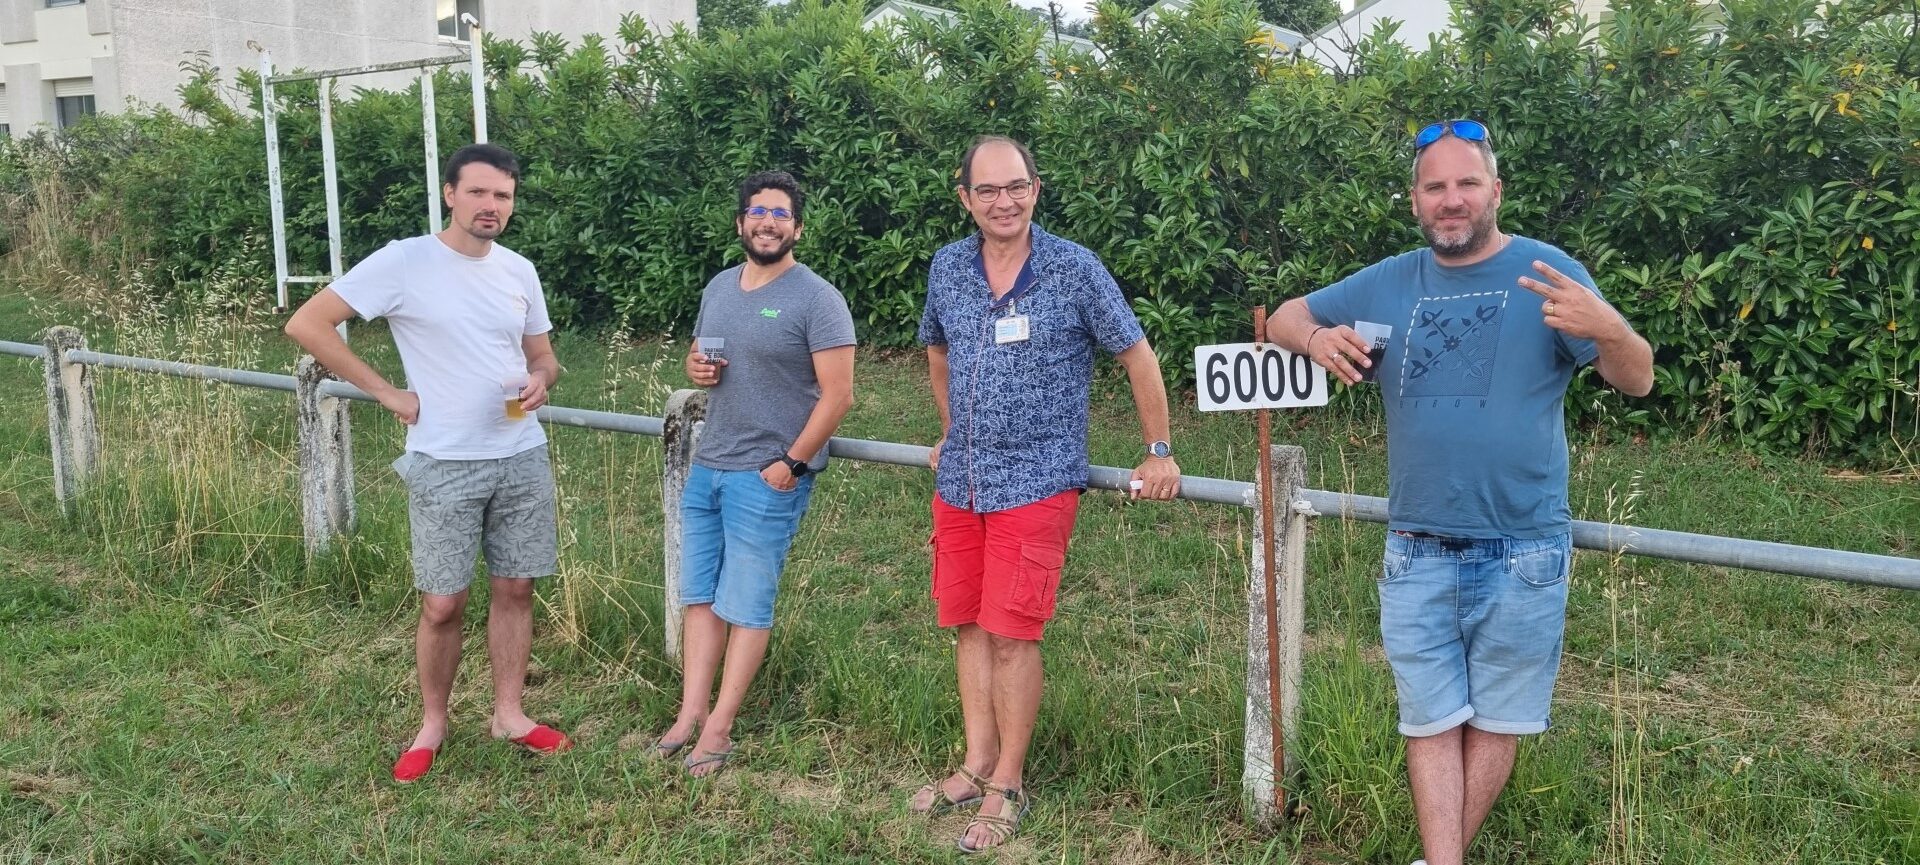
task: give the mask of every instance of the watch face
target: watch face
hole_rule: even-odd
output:
[[[1160,458],[1165,458],[1170,456],[1170,445],[1164,441],[1158,441],[1150,444],[1150,452],[1152,456]]]

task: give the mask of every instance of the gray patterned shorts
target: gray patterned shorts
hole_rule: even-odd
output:
[[[476,553],[483,547],[490,576],[498,578],[538,578],[557,571],[557,523],[555,489],[547,447],[543,445],[505,458],[474,460],[441,460],[409,451],[392,464],[408,489],[415,588],[433,595],[455,595],[467,589],[472,580]]]

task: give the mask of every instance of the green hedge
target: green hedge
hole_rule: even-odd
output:
[[[1002,131],[1032,142],[1047,184],[1039,219],[1106,259],[1173,369],[1189,371],[1192,344],[1245,338],[1247,307],[1295,296],[1421,241],[1405,202],[1410,130],[1437,117],[1478,116],[1495,129],[1505,184],[1504,227],[1561,245],[1588,264],[1605,291],[1658,347],[1656,398],[1629,403],[1581,382],[1570,405],[1584,417],[1622,425],[1723,432],[1769,446],[1830,449],[1914,434],[1920,249],[1920,57],[1906,0],[1732,2],[1712,19],[1690,0],[1623,0],[1608,23],[1590,27],[1553,0],[1467,0],[1458,4],[1457,33],[1416,54],[1383,39],[1367,43],[1352,75],[1269,58],[1246,6],[1203,0],[1192,13],[1141,30],[1113,9],[1096,23],[1107,61],[1050,50],[1030,16],[992,3],[969,4],[957,25],[914,23],[892,32],[860,29],[861,4],[811,5],[741,33],[656,35],[631,20],[610,42],[491,44],[490,130],[528,163],[510,244],[539,264],[559,317],[659,334],[687,326],[706,278],[738,257],[729,223],[735,182],[753,169],[788,167],[811,188],[802,258],[847,292],[867,343],[910,346],[931,253],[971,229],[950,188],[956,156],[974,133]],[[115,158],[82,161],[69,175],[177,280],[191,281],[268,230],[258,111],[225,107],[205,76],[187,89],[193,122],[159,115],[99,124]],[[423,227],[418,99],[411,93],[363,92],[337,109],[348,260]],[[294,258],[311,271],[326,260],[314,90],[281,89]],[[451,72],[440,83],[443,143],[467,136],[465,83]],[[43,141],[0,160],[0,185],[62,146]]]

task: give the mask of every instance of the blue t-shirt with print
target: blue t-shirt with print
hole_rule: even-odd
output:
[[[1307,296],[1307,306],[1321,325],[1352,325],[1363,320],[1394,328],[1378,376],[1388,429],[1390,529],[1466,538],[1541,538],[1570,531],[1571,519],[1567,498],[1568,459],[1563,404],[1565,390],[1574,372],[1599,354],[1593,341],[1569,337],[1545,325],[1541,297],[1518,284],[1519,276],[1539,277],[1531,263],[1540,260],[1599,294],[1585,268],[1557,247],[1515,235],[1504,249],[1484,261],[1461,267],[1441,266],[1427,247],[1389,258]]]
[[[1089,404],[1096,348],[1115,355],[1144,339],[1144,333],[1115,280],[1090,250],[1031,226],[1030,287],[1010,304],[995,301],[981,266],[981,239],[978,234],[945,246],[933,256],[918,339],[925,346],[947,346],[950,424],[936,477],[937,494],[950,506],[984,514],[1020,507],[1087,484]],[[995,341],[995,321],[1013,314],[1027,317],[1029,337],[1005,344]]]

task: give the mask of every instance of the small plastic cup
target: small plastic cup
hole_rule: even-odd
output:
[[[520,393],[527,386],[527,381],[524,377],[504,379],[501,383],[501,389],[506,419],[515,421],[527,419],[527,415],[522,403]]]
[[[1359,370],[1363,381],[1376,381],[1379,369],[1383,362],[1386,349],[1391,340],[1393,328],[1387,325],[1363,321],[1357,321],[1354,326],[1355,333],[1369,344],[1368,356],[1369,366]]]

